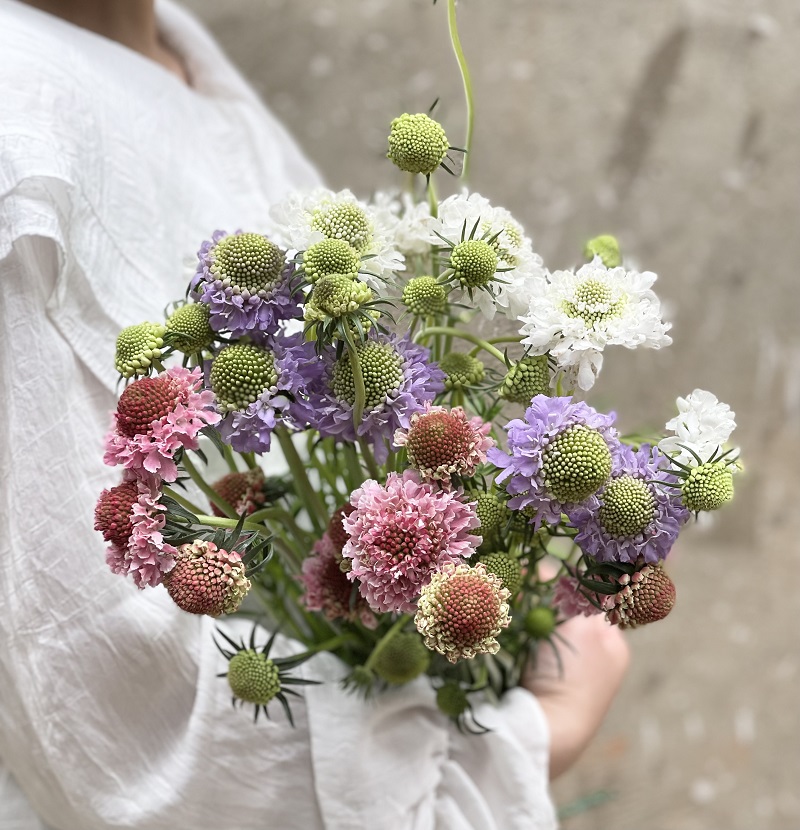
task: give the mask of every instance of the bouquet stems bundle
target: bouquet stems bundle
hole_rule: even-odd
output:
[[[656,275],[627,268],[614,237],[602,236],[587,242],[585,262],[578,269],[547,271],[522,226],[505,210],[468,191],[439,201],[433,184],[440,170],[457,175],[468,158],[473,112],[471,87],[451,1],[446,10],[469,104],[466,147],[452,148],[442,125],[426,113],[402,114],[391,123],[387,156],[408,178],[408,190],[361,201],[348,191],[297,193],[274,207],[264,229],[215,233],[201,245],[186,300],[174,303],[163,320],[126,327],[117,340],[116,365],[125,382],[106,442],[105,462],[122,468],[122,480],[99,497],[95,524],[108,543],[107,564],[142,588],[162,586],[184,612],[214,616],[236,613],[247,594],[257,598],[267,628],[284,631],[300,644],[295,657],[271,658],[272,637],[263,648],[221,636],[233,698],[254,704],[256,715],[277,698],[291,719],[290,698],[305,681],[291,671],[318,650],[331,651],[351,667],[346,684],[366,694],[428,674],[441,709],[464,728],[481,731],[471,714],[470,693],[498,695],[517,683],[541,643],[557,644],[559,623],[578,614],[605,614],[610,624],[632,628],[664,618],[675,604],[675,587],[662,565],[691,515],[716,509],[732,499],[737,452],[727,445],[735,424],[730,409],[702,389],[678,400],[678,412],[661,435],[620,437],[613,414],[599,412],[580,398],[595,384],[607,346],[660,348],[671,343],[653,287]],[[212,476],[211,452],[228,472]]]

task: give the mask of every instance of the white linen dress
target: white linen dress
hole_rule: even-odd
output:
[[[516,689],[496,708],[487,705],[478,714],[494,731],[486,737],[462,737],[438,711],[424,679],[367,704],[338,690],[342,666],[328,654],[303,665],[305,676],[332,681],[310,689],[294,707],[297,729],[290,729],[281,712],[254,726],[245,711],[232,711],[225,681],[214,676],[226,666],[212,643],[213,620],[181,613],[161,588],[143,591],[106,569],[102,539],[92,528],[94,504],[102,488],[118,482],[118,471],[103,467],[101,445],[117,395],[112,349],[120,327],[158,317],[167,302],[182,295],[198,244],[216,229],[263,229],[270,203],[318,181],[318,175],[203,30],[186,12],[167,2],[157,5],[162,35],[186,63],[193,88],[127,48],[17,2],[0,0],[0,633],[0,830],[143,828],[150,830],[285,830],[434,830],[542,830],[556,826],[547,786],[548,735],[543,715],[533,695]],[[278,653],[292,653],[298,646],[282,640]],[[235,620],[226,624],[233,633],[249,626]]]

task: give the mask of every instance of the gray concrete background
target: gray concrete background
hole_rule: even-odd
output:
[[[673,399],[697,386],[710,389],[736,409],[748,473],[738,481],[737,501],[709,528],[689,531],[670,561],[680,600],[668,622],[632,634],[634,667],[603,731],[583,760],[556,787],[557,800],[575,814],[563,820],[566,830],[798,830],[800,826],[800,658],[797,632],[800,513],[795,506],[800,450],[800,313],[800,6],[796,0],[466,0],[460,4],[462,35],[476,85],[477,121],[471,185],[522,220],[550,267],[571,266],[584,239],[601,232],[615,232],[629,255],[661,276],[656,288],[669,309],[675,345],[660,352],[611,352],[591,402],[619,409],[623,426],[660,425],[672,414]],[[446,36],[446,9],[427,0],[188,0],[332,184],[362,193],[402,183],[384,156],[389,120],[403,111],[424,111],[440,96],[439,117],[455,145],[463,141],[463,108],[459,77]]]

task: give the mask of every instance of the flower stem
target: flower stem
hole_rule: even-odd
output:
[[[457,24],[456,0],[448,0],[448,25],[452,45],[461,73],[466,101],[467,115],[466,135],[464,147],[465,155],[461,178],[467,179],[474,123],[474,102],[472,84],[468,65],[461,44]]]
[[[223,453],[225,460],[228,465],[229,469],[232,473],[238,472],[238,468],[235,461],[231,447],[225,443]]]
[[[328,521],[327,510],[311,483],[306,472],[305,466],[295,447],[290,434],[284,427],[280,427],[275,430],[293,479],[312,523],[316,531],[321,534],[324,530]]]
[[[225,515],[236,520],[237,513],[232,505],[215,491],[203,478],[191,460],[187,451],[182,455],[181,464],[194,482],[198,487],[206,496],[210,502],[217,506]]]
[[[172,489],[166,486],[163,486],[163,492],[192,513],[196,515],[202,513],[202,509],[186,498]]]
[[[209,515],[201,514],[196,516],[198,523],[206,526],[228,528],[235,528],[238,524],[239,520],[231,518],[226,518]],[[271,531],[263,525],[257,524],[246,520],[242,525],[242,529],[257,533],[262,536],[268,538],[272,537]]]
[[[346,325],[344,329],[347,347],[350,358],[355,390],[355,400],[353,408],[353,422],[355,433],[357,436],[362,423],[364,410],[366,401],[366,394],[362,368],[352,333]]]
[[[317,653],[323,651],[331,651],[339,646],[344,644],[352,639],[352,635],[345,633],[332,638],[324,642],[316,644],[310,647],[304,652],[297,655],[293,655],[293,658],[308,657],[312,656]]]
[[[377,644],[364,665],[364,668],[371,669],[379,656],[393,638],[403,629],[410,619],[410,615],[402,614]]]
[[[432,326],[426,328],[417,335],[415,339],[418,342],[435,335],[448,335],[462,339],[472,343],[492,355],[501,362],[505,364],[505,358],[503,353],[486,341],[476,335],[455,328],[447,327]]]
[[[380,480],[380,472],[372,452],[366,439],[361,436],[358,441],[361,453],[371,477],[376,480]]]
[[[255,459],[255,455],[252,451],[247,453],[240,453],[241,456],[245,461],[247,465],[248,469],[254,469],[258,467],[258,465]]]

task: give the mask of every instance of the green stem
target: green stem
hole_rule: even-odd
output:
[[[345,461],[349,480],[347,482],[347,486],[351,491],[357,488],[363,481],[363,473],[355,446],[348,442],[343,445]]]
[[[234,524],[237,516],[237,512],[231,504],[217,493],[202,477],[190,458],[188,452],[184,452],[182,457],[181,464],[194,482],[207,498],[227,516],[234,519]]]
[[[311,483],[306,472],[305,466],[295,447],[290,434],[284,427],[279,427],[275,431],[295,484],[307,510],[310,519],[316,531],[321,534],[327,525],[328,521],[327,510]]]
[[[234,528],[238,525],[239,520],[231,518],[226,518],[209,515],[201,514],[196,516],[198,523],[206,526],[228,528]],[[257,533],[267,538],[271,538],[272,534],[270,530],[264,526],[246,520],[242,525],[242,529]]]
[[[223,454],[225,459],[231,472],[234,473],[238,472],[238,468],[235,461],[232,450],[230,446],[224,443],[224,447]]]
[[[435,185],[432,177],[428,177],[427,190],[428,202],[431,216],[434,218],[438,218],[438,200]]]
[[[505,358],[503,353],[486,341],[476,335],[457,329],[449,327],[432,326],[425,329],[418,334],[415,339],[419,342],[428,337],[436,335],[448,335],[465,340],[472,343],[492,355],[501,362],[505,363]]]
[[[378,643],[370,655],[364,667],[368,669],[372,668],[381,653],[392,639],[403,629],[410,619],[410,615],[402,614]]]
[[[163,492],[195,515],[202,513],[202,509],[186,498],[172,489],[166,486],[163,487]]]
[[[362,422],[366,399],[366,394],[362,369],[352,333],[348,326],[344,326],[345,337],[348,351],[350,358],[355,390],[355,400],[353,408],[353,422],[356,435],[357,435]]]
[[[352,635],[348,634],[341,634],[324,642],[309,647],[306,651],[292,657],[310,657],[319,652],[324,651],[330,651],[347,642],[352,639]]]
[[[255,455],[252,451],[248,453],[240,453],[241,456],[245,461],[247,465],[248,469],[255,469],[258,465],[255,459]]]
[[[467,119],[465,143],[463,149],[466,151],[462,173],[463,178],[467,180],[474,123],[474,102],[472,84],[468,65],[461,44],[457,25],[456,0],[448,0],[448,24],[452,45],[461,73],[466,101],[467,113]]]
[[[365,438],[361,437],[358,441],[361,452],[371,477],[376,480],[380,481],[380,472],[372,452]]]

